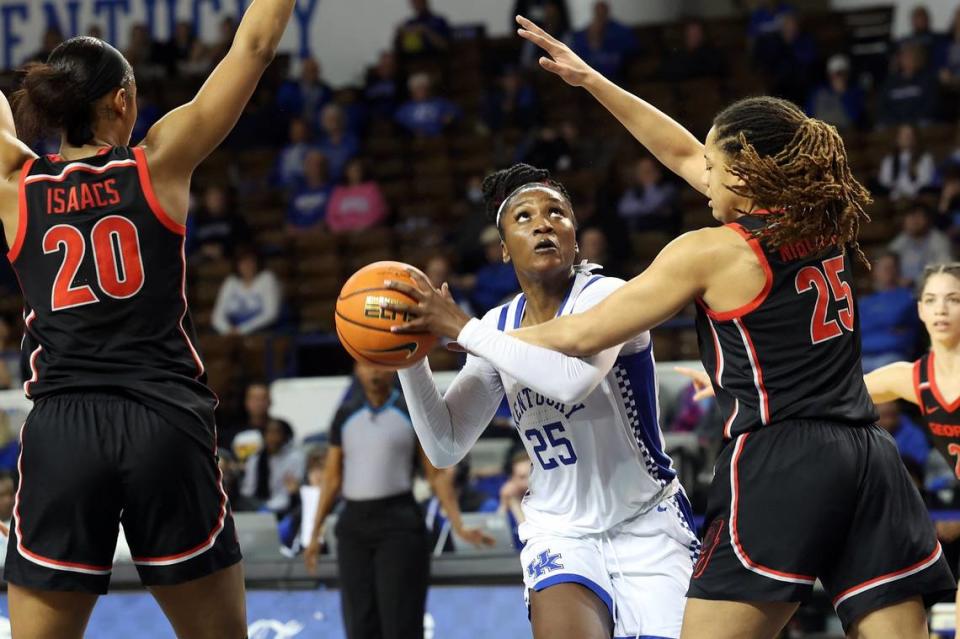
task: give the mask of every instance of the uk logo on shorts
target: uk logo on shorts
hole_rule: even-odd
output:
[[[527,567],[528,574],[532,579],[537,579],[547,572],[563,569],[563,565],[560,561],[561,557],[560,553],[551,554],[549,548],[539,554]]]

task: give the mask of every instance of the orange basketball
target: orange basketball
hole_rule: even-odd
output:
[[[411,318],[402,313],[380,307],[381,301],[385,299],[398,303],[412,304],[416,301],[397,291],[384,287],[385,280],[394,280],[416,285],[407,271],[410,266],[401,262],[389,261],[380,261],[368,265],[360,269],[349,278],[342,288],[336,304],[335,320],[337,333],[341,344],[355,360],[368,363],[378,367],[395,370],[408,367],[425,357],[437,341],[437,337],[431,333],[396,334],[389,332],[392,326],[405,324]]]

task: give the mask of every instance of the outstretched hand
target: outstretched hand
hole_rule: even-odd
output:
[[[583,86],[589,77],[596,72],[564,43],[550,35],[530,20],[519,15],[515,18],[519,26],[518,35],[543,49],[548,55],[539,58],[539,63],[542,68],[557,75],[570,85],[576,87]]]
[[[675,371],[689,378],[693,384],[695,393],[693,399],[697,401],[715,396],[715,392],[709,377],[705,372],[684,367],[674,367]]]
[[[414,300],[415,304],[398,303],[385,301],[380,304],[382,308],[405,314],[414,318],[401,325],[392,327],[391,331],[398,334],[421,333],[429,332],[441,337],[455,340],[471,317],[460,308],[454,300],[447,284],[443,284],[438,291],[423,274],[411,269],[409,273],[415,285],[393,280],[385,281],[385,287],[400,292]]]

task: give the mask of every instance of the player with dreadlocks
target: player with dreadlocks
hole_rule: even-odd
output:
[[[905,471],[892,438],[875,425],[876,412],[863,381],[851,270],[861,254],[856,239],[870,197],[849,171],[843,142],[833,127],[807,116],[792,103],[765,96],[735,102],[716,116],[704,144],[661,111],[603,78],[566,47],[527,19],[518,16],[519,35],[546,50],[539,64],[571,85],[584,87],[664,164],[706,196],[719,226],[686,233],[664,248],[648,269],[587,311],[521,329],[513,335],[526,342],[577,357],[589,357],[653,328],[695,301],[700,354],[726,418],[723,431],[728,443],[718,459],[709,496],[702,552],[691,581],[681,637],[689,639],[767,638],[778,634],[819,579],[830,596],[849,637],[915,639],[927,636],[924,603],[949,598],[955,585],[924,506]]]
[[[470,355],[444,396],[439,393],[426,359],[399,374],[415,430],[429,459],[437,466],[452,466],[464,457],[491,420],[505,394],[517,428],[533,464],[529,491],[521,506],[525,517],[519,532],[525,543],[521,559],[534,636],[540,639],[608,639],[614,637],[676,637],[680,630],[686,589],[698,548],[687,500],[665,451],[658,423],[657,386],[649,332],[640,332],[621,344],[612,344],[589,358],[573,358],[510,338],[505,331],[538,324],[552,318],[583,313],[625,284],[622,280],[593,273],[597,266],[578,262],[575,215],[567,191],[544,170],[521,164],[489,175],[482,185],[488,215],[501,234],[503,261],[513,263],[523,293],[477,320],[469,317],[452,301],[446,284],[437,292],[426,279],[415,273],[416,287],[394,282],[389,285],[419,300],[416,308],[388,305],[418,316],[410,328],[457,336]]]

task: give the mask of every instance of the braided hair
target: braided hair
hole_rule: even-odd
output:
[[[497,171],[485,177],[482,183],[482,190],[485,213],[491,223],[496,223],[498,210],[506,198],[518,188],[529,183],[541,183],[560,192],[569,203],[571,198],[562,184],[552,178],[550,172],[545,169],[540,169],[524,163],[518,163],[508,168]]]
[[[859,225],[870,220],[864,208],[872,202],[869,191],[852,175],[843,142],[835,127],[806,116],[793,102],[771,97],[753,97],[736,102],[717,115],[713,123],[718,145],[730,158],[730,172],[744,182],[743,186],[727,187],[733,192],[752,201],[755,207],[770,211],[770,222],[756,234],[772,247],[802,241],[811,241],[821,250],[830,246],[851,247],[861,262],[870,266],[858,243]]]

